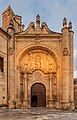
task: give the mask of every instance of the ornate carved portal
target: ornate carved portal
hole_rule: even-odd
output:
[[[21,78],[20,83],[20,97],[21,105],[23,105],[25,107],[45,107],[49,106],[50,107],[54,106],[54,102],[56,101],[57,97],[57,93],[56,91],[57,87],[56,70],[57,70],[56,66],[56,62],[53,56],[50,54],[44,51],[38,50],[33,50],[35,51],[30,51],[24,55],[23,56],[20,60],[20,71],[21,75],[20,80]]]

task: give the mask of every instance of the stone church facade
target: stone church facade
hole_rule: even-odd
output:
[[[40,107],[44,107],[60,109],[70,109],[74,110],[75,106],[74,88],[73,71],[73,37],[74,33],[72,29],[72,25],[71,21],[67,26],[67,21],[65,17],[63,20],[63,26],[61,30],[61,33],[54,32],[50,30],[45,22],[40,23],[40,17],[38,14],[36,17],[36,23],[32,22],[31,22],[26,30],[24,30],[24,26],[21,21],[22,17],[14,13],[10,6],[8,6],[8,8],[3,12],[2,17],[2,26],[0,29],[0,105],[8,105],[10,109],[11,108],[21,108]]]

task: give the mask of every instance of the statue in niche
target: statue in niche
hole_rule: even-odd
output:
[[[49,70],[51,70],[52,72],[53,67],[53,63],[50,63],[49,66]]]
[[[25,64],[21,64],[21,72],[26,72],[28,69],[28,64],[24,63]]]
[[[27,60],[28,64],[28,71],[31,72],[32,72],[33,68],[33,59],[31,55],[31,53],[29,57],[28,58],[28,62]]]
[[[12,55],[13,53],[13,48],[10,47],[9,50],[9,55]]]
[[[25,64],[23,65],[26,70],[28,68],[28,64],[27,63],[23,63]]]
[[[33,69],[33,65],[31,61],[30,60],[29,67],[29,71],[32,71]]]
[[[56,67],[54,62],[52,63],[50,63],[49,66],[49,71],[52,72],[56,72]]]
[[[41,67],[41,57],[38,55],[36,55],[35,60],[35,68],[38,69]]]
[[[66,48],[64,48],[63,52],[63,56],[68,56],[68,49]]]
[[[45,61],[44,67],[46,72],[50,71],[49,70],[49,60],[47,55],[46,54]]]

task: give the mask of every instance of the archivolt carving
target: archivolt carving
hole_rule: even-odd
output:
[[[56,72],[56,63],[54,59],[51,55],[46,52],[40,50],[36,51],[37,50],[30,52],[29,52],[25,54],[22,58],[20,62],[21,70],[23,72],[30,72],[30,73],[34,71],[34,70],[38,70],[38,69],[43,71],[45,73],[52,73]]]

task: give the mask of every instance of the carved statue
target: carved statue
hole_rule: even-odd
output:
[[[68,49],[66,48],[64,48],[63,52],[63,56],[68,56]]]
[[[67,25],[67,21],[66,17],[64,17],[63,22],[63,26],[66,26]]]
[[[13,48],[10,47],[9,50],[9,55],[12,55],[13,53]]]
[[[38,55],[36,55],[35,60],[35,68],[37,68],[37,69],[41,67],[41,57]]]

